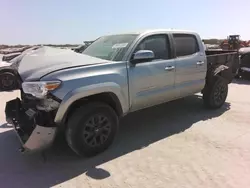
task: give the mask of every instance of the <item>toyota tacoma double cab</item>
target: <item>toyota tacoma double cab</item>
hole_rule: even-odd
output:
[[[51,145],[59,133],[63,133],[70,148],[77,154],[87,156],[93,156],[104,151],[113,143],[119,127],[119,119],[128,114],[142,109],[202,92],[205,106],[212,109],[220,108],[226,100],[228,92],[228,85],[234,78],[232,66],[238,58],[236,52],[229,52],[205,51],[201,38],[197,33],[189,31],[167,30],[147,30],[149,31],[110,35],[101,37],[96,40],[81,53],[77,53],[69,49],[60,49],[43,46],[32,50],[19,57],[8,67],[1,67],[0,76],[11,72],[12,76],[10,79],[15,79],[15,87],[10,89],[20,91],[20,97],[7,102],[5,107],[6,121],[12,124],[22,144],[22,152],[27,152],[43,150]]]

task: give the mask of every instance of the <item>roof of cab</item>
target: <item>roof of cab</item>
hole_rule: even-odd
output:
[[[194,34],[196,32],[185,30],[170,29],[149,29],[147,30],[142,31],[138,34],[145,34],[158,32],[171,33],[183,33],[185,34],[192,33]]]
[[[129,32],[117,33],[117,35],[122,34],[130,34],[143,35],[151,33],[177,33],[188,34],[192,34],[196,35],[197,33],[193,31],[185,30],[169,29],[146,29],[148,30],[144,30]]]

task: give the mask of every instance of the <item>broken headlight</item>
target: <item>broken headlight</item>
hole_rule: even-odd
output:
[[[59,81],[41,81],[37,82],[23,82],[22,85],[23,92],[27,94],[30,94],[35,97],[41,99],[45,97],[48,93],[50,91],[52,91],[56,89],[60,86],[61,82]]]

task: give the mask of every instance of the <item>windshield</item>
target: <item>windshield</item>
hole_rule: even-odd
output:
[[[122,35],[115,35],[105,36],[98,39],[89,46],[83,51],[83,54],[107,60],[116,61],[121,61],[127,50],[131,44],[136,38],[139,35],[131,34],[124,34]]]

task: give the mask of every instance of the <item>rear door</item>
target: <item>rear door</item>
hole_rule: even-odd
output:
[[[173,38],[175,46],[176,56],[176,65],[175,86],[179,93],[179,97],[183,97],[195,93],[200,92],[204,87],[207,68],[206,58],[203,47],[198,43],[197,36],[192,34],[173,34]]]

